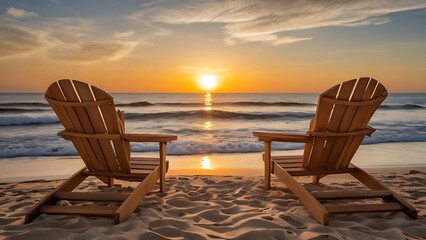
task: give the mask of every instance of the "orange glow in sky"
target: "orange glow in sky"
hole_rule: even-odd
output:
[[[254,1],[237,0],[224,4],[214,1],[154,1],[144,4],[137,1],[122,1],[105,0],[101,8],[96,1],[40,1],[23,0],[18,2],[9,0],[0,3],[0,92],[44,92],[51,83],[64,78],[84,81],[113,93],[184,93],[213,91],[217,93],[277,93],[281,92],[298,93],[317,93],[339,82],[365,76],[373,77],[385,84],[390,92],[426,92],[425,76],[426,36],[426,1],[324,1],[308,0],[302,4],[295,4],[290,1]]]

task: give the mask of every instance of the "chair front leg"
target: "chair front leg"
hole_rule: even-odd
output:
[[[266,141],[264,142],[265,148],[265,152],[263,156],[264,164],[264,186],[265,190],[269,190],[271,187],[271,169],[272,165],[271,158],[271,143],[270,141]]]
[[[166,147],[167,143],[165,142],[161,142],[159,143],[160,151],[160,190],[161,192],[165,192],[166,191],[165,186],[165,178],[167,170],[166,159]]]

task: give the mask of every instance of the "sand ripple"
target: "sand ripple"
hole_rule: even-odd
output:
[[[133,215],[126,222],[113,226],[113,220],[106,218],[90,218],[70,216],[51,216],[43,215],[31,224],[22,225],[25,210],[62,181],[40,181],[0,184],[0,239],[46,239],[46,235],[50,239],[148,239],[153,240],[176,239],[321,239],[426,239],[426,181],[425,174],[419,171],[402,174],[375,175],[388,186],[398,192],[417,207],[420,215],[418,220],[411,220],[402,213],[375,213],[331,216],[330,226],[324,226],[317,223],[284,184],[273,178],[273,190],[263,191],[262,177],[176,176],[169,176],[167,182],[168,193],[158,193],[158,188],[150,192]],[[324,178],[328,182],[327,190],[360,187],[356,182],[349,179],[338,180]],[[80,187],[81,190],[122,191],[129,191],[130,189],[99,187],[100,182],[92,178]],[[305,185],[312,190],[320,188],[309,183]],[[308,178],[299,180],[309,182]],[[61,204],[68,205],[69,201]]]

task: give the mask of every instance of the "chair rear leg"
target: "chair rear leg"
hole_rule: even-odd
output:
[[[319,180],[327,175],[313,175],[312,178],[312,183],[315,184],[319,184]]]

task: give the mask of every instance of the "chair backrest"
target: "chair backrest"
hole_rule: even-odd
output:
[[[89,170],[93,172],[99,171],[106,172],[117,172],[130,173],[130,167],[129,160],[130,156],[130,149],[129,144],[124,142],[121,138],[117,137],[119,133],[124,133],[124,124],[123,114],[116,112],[113,98],[109,94],[98,88],[79,81],[65,79],[51,84],[45,93],[45,97],[67,131],[66,138],[71,140]]]
[[[311,122],[309,132],[336,133],[343,133],[354,132],[366,129],[368,123],[376,110],[387,96],[387,91],[385,87],[375,79],[366,77],[364,78],[350,80],[337,85],[331,88],[320,95],[315,116]],[[340,169],[347,168],[351,160],[361,143],[365,135],[361,134],[357,135],[341,136],[336,137],[318,136],[314,137],[314,142],[305,144],[303,164],[302,162],[303,167],[309,170],[321,170]]]

